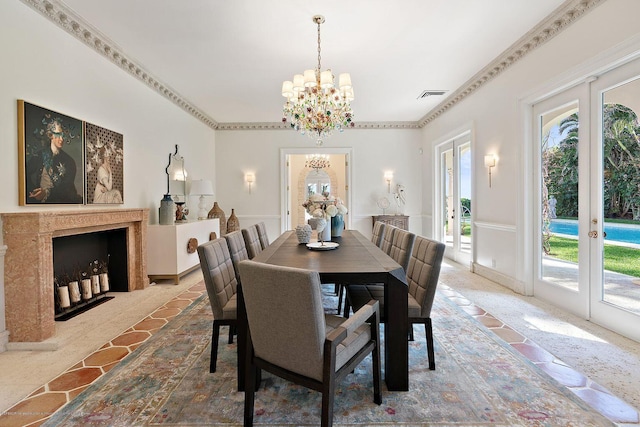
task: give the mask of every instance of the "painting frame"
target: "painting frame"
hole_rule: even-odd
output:
[[[65,205],[85,205],[84,190],[84,142],[83,121],[22,100],[17,100],[18,112],[19,206]]]
[[[123,148],[124,139],[122,134],[88,122],[83,122],[84,128],[84,143],[85,161],[84,168],[85,172],[84,181],[85,203],[89,205],[102,204],[124,204],[124,152]]]

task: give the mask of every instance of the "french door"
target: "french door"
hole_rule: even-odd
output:
[[[640,320],[640,274],[631,266],[640,265],[640,237],[634,238],[634,232],[640,234],[640,125],[637,115],[640,107],[640,61],[635,61],[536,104],[533,113],[536,145],[534,167],[536,173],[536,222],[534,242],[535,263],[534,294],[579,315],[636,340],[640,340],[640,330],[636,326]]]
[[[439,174],[439,181],[438,197],[439,213],[436,217],[438,239],[446,244],[445,256],[463,264],[468,264],[471,259],[472,237],[471,204],[471,152],[470,133],[466,133],[439,146],[437,150],[439,162],[438,168]]]

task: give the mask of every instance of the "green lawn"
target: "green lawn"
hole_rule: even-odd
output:
[[[605,244],[604,249],[605,253],[604,266],[606,270],[620,273],[635,277],[640,277],[640,250],[616,245]],[[551,250],[549,255],[556,258],[577,263],[578,261],[578,241],[576,240],[552,236],[550,240],[550,244]]]

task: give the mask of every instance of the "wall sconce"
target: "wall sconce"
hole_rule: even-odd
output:
[[[253,181],[254,183],[255,177],[253,173],[246,173],[245,176],[245,181],[248,183],[249,187],[249,194],[251,194],[252,185]]]
[[[489,176],[489,186],[491,189],[491,180],[492,168],[496,166],[497,156],[494,154],[489,154],[484,156],[484,166],[488,168]]]
[[[384,178],[386,181],[388,185],[388,193],[390,193],[390,190],[391,182],[393,178],[393,172],[391,171],[386,171],[384,174]]]

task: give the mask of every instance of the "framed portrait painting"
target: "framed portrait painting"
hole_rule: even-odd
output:
[[[84,155],[83,132],[82,121],[29,103],[18,99],[19,187],[19,205],[66,204],[83,204]]]
[[[85,195],[87,204],[122,204],[124,195],[123,170],[123,135],[96,125],[85,122],[84,127],[85,155]]]

